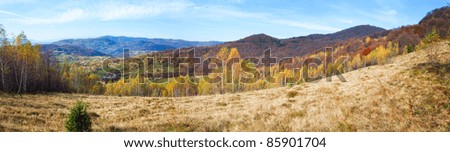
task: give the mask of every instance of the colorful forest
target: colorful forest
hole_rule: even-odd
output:
[[[0,26],[0,37],[1,41],[0,54],[0,88],[1,92],[20,93],[63,92],[83,93],[101,95],[132,96],[174,97],[229,93],[294,85],[315,80],[373,65],[389,63],[389,59],[398,55],[412,52],[418,48],[450,37],[450,22],[448,22],[449,8],[445,7],[430,12],[419,24],[410,26],[402,27],[385,32],[346,41],[335,45],[331,55],[336,59],[343,56],[342,66],[335,67],[335,63],[329,62],[325,66],[324,63],[304,65],[304,61],[311,57],[324,61],[329,55],[324,50],[317,50],[305,56],[292,56],[292,59],[282,63],[269,66],[262,65],[258,60],[246,60],[250,57],[242,57],[238,49],[233,47],[223,47],[215,53],[205,52],[200,52],[202,62],[207,58],[214,58],[225,62],[236,62],[229,68],[217,65],[209,72],[201,71],[199,75],[194,75],[192,71],[199,71],[199,66],[194,69],[188,69],[184,74],[166,78],[162,81],[154,81],[144,73],[145,69],[138,68],[140,72],[132,74],[123,75],[117,79],[105,79],[105,75],[112,71],[104,71],[99,62],[85,66],[79,63],[70,63],[57,60],[50,52],[42,53],[39,44],[31,44],[24,33],[8,38],[6,30]],[[144,60],[147,57],[155,57],[155,62],[143,64],[155,66],[166,67],[159,71],[153,69],[153,75],[169,73],[183,66],[175,65],[169,60],[163,60],[164,56],[173,55],[170,51],[159,53],[153,53],[136,57]],[[120,63],[124,60],[118,59],[112,59],[116,72],[124,68]],[[232,80],[212,83],[205,81],[204,77],[213,78],[219,76],[224,80]],[[251,83],[242,83],[242,78],[259,78]],[[248,69],[261,73],[265,76],[254,75],[256,73],[249,73]],[[269,70],[272,80],[268,81],[266,74]],[[182,51],[181,55],[186,55],[187,51]],[[120,71],[114,74],[121,75]],[[183,60],[181,57],[175,60]]]

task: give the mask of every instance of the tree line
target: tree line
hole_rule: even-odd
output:
[[[59,63],[48,53],[42,53],[40,49],[40,45],[31,43],[23,32],[16,36],[12,36],[12,38],[8,38],[7,32],[0,23],[0,39],[1,43],[0,48],[0,91],[4,92],[17,93],[53,92],[64,92],[68,91],[60,73]]]
[[[106,95],[131,96],[173,97],[177,97],[203,95],[231,93],[236,92],[256,90],[295,85],[310,81],[314,81],[322,78],[355,70],[369,66],[389,63],[390,59],[398,55],[405,54],[413,52],[417,48],[423,48],[428,45],[430,45],[429,38],[425,38],[417,45],[405,45],[401,46],[398,42],[387,41],[386,37],[376,38],[368,37],[361,42],[366,46],[378,46],[373,48],[369,47],[361,51],[339,54],[347,58],[344,64],[338,67],[333,67],[333,63],[329,63],[325,64],[326,62],[316,65],[309,66],[305,65],[296,65],[297,62],[310,58],[316,58],[323,61],[327,56],[326,52],[319,52],[303,57],[295,57],[291,64],[278,64],[268,67],[257,66],[252,62],[241,59],[237,48],[232,48],[222,47],[215,57],[223,61],[227,61],[238,58],[240,64],[234,64],[231,69],[219,67],[215,70],[223,70],[223,73],[210,73],[201,77],[213,78],[219,76],[224,80],[217,83],[210,83],[204,79],[200,78],[196,78],[188,75],[171,78],[163,83],[157,83],[144,79],[142,84],[143,75],[137,75],[133,78],[129,78],[127,81],[123,78],[116,82],[109,82],[103,85],[96,84],[101,78],[87,72],[83,73],[82,69],[74,70],[81,73],[72,75],[83,75],[81,80],[77,80],[78,81],[89,87],[83,89],[86,93]],[[265,77],[261,77],[256,81],[252,83],[242,83],[241,78],[250,78],[254,76],[250,73],[243,71],[243,67],[248,67],[256,69],[261,73],[266,67],[270,72],[270,76],[274,80],[268,81]],[[331,54],[337,54],[345,48],[337,47]],[[431,32],[425,37],[438,37],[436,32]],[[76,80],[70,76],[70,80]],[[248,66],[238,66],[244,64]],[[225,79],[232,80],[227,82]]]
[[[85,93],[103,95],[130,96],[172,97],[177,97],[203,95],[231,93],[245,91],[265,89],[278,87],[289,86],[319,79],[324,77],[346,72],[372,65],[388,63],[388,59],[401,53],[406,52],[399,48],[397,43],[388,42],[387,46],[381,45],[363,56],[358,53],[354,56],[348,55],[347,63],[333,69],[333,63],[315,65],[311,66],[304,65],[299,67],[294,67],[293,60],[291,65],[285,64],[276,64],[267,68],[270,74],[271,80],[261,76],[255,81],[251,83],[242,82],[242,78],[253,78],[253,74],[246,72],[241,68],[245,67],[255,69],[262,73],[265,67],[260,67],[249,61],[240,59],[239,49],[223,47],[215,57],[221,60],[227,61],[238,58],[240,64],[234,64],[231,69],[219,67],[215,70],[223,70],[224,72],[212,73],[198,77],[188,75],[171,78],[162,83],[153,82],[147,79],[143,79],[143,76],[138,74],[126,81],[124,77],[115,82],[111,81],[102,84],[99,76],[84,70],[74,64],[69,68],[63,68],[63,75],[69,80],[71,80],[71,86],[79,93]],[[303,58],[316,58],[324,60],[327,55],[323,52],[319,52]],[[214,78],[220,76],[223,80],[216,83],[211,83],[203,78]],[[246,64],[246,67],[240,65]]]

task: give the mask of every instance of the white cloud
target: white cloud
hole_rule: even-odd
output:
[[[245,1],[243,0],[226,0],[230,3],[243,3]]]
[[[0,0],[0,5],[11,4],[19,4],[28,3],[35,2],[38,0]]]
[[[396,24],[400,22],[400,20],[399,18],[396,10],[384,10],[378,9],[371,12],[358,11],[358,13],[369,18],[375,19],[376,20],[380,22],[385,22],[393,24]]]
[[[62,13],[50,18],[31,18],[29,17],[20,19],[19,22],[21,22],[27,24],[33,24],[31,25],[38,24],[53,24],[66,23],[82,19],[87,16],[87,14],[85,10],[81,9],[73,9]]]
[[[284,26],[295,27],[304,29],[321,31],[332,32],[338,31],[341,29],[337,28],[312,22],[302,22],[294,20],[283,19],[283,18],[273,14],[257,12],[248,12],[244,11],[231,7],[222,6],[216,5],[205,5],[203,6],[197,6],[192,10],[196,13],[195,15],[199,17],[204,17],[212,19],[231,19],[229,18],[235,19],[237,18],[251,20],[254,22],[264,24],[274,24],[280,26]]]
[[[340,19],[339,21],[343,23],[349,24],[353,24],[353,21],[348,19]]]
[[[80,8],[75,8],[62,12],[54,12],[55,15],[50,17],[45,17],[27,16],[11,12],[5,11],[0,10],[0,14],[4,14],[9,15],[16,17],[15,21],[26,24],[30,25],[43,24],[55,24],[66,23],[86,19],[97,19],[107,21],[115,20],[132,19],[142,18],[149,17],[157,16],[166,13],[170,13],[182,11],[191,5],[191,3],[187,1],[183,0],[174,0],[168,1],[154,0],[152,1],[146,1],[139,3],[135,3],[120,1],[108,1],[101,3],[89,5],[82,9]]]
[[[109,20],[128,19],[132,18],[133,19],[137,18],[150,17],[160,15],[164,13],[179,12],[187,8],[193,4],[187,1],[163,1],[157,0],[155,1],[149,1],[139,4],[135,4],[125,3],[118,1],[103,3],[97,6],[93,12],[96,12],[101,20]]]
[[[235,8],[217,5],[203,5],[201,6],[194,6],[192,10],[195,16],[200,17],[205,17],[213,19],[222,19],[227,18],[225,19],[232,18],[238,18],[259,19],[263,19],[267,18],[268,14],[259,13],[247,12],[239,10]]]
[[[400,1],[377,0],[375,2],[375,3],[372,8],[369,9],[356,6],[352,5],[353,4],[343,2],[341,3],[335,4],[331,4],[330,7],[341,14],[346,14],[347,17],[351,17],[354,16],[355,18],[351,19],[355,22],[357,22],[366,21],[362,23],[367,25],[367,22],[370,22],[378,24],[382,23],[386,23],[395,25],[401,23],[402,19],[401,17],[402,15],[398,13],[397,9],[402,8],[404,4]],[[393,9],[392,6],[396,6]]]
[[[397,11],[393,10],[388,10],[384,11],[378,11],[380,14],[390,16],[396,16],[397,15]]]
[[[48,17],[40,17],[32,15],[28,16],[0,10],[0,14],[6,14],[17,18],[14,20],[28,25],[47,24],[57,24],[68,23],[83,20],[100,20],[104,21],[121,20],[136,19],[159,16],[162,15],[172,15],[177,17],[190,19],[195,18],[214,20],[222,20],[245,19],[252,20],[252,22],[264,24],[273,24],[283,26],[295,27],[304,29],[331,32],[340,30],[337,28],[312,22],[302,22],[294,20],[284,19],[282,17],[272,14],[269,12],[252,12],[244,11],[236,7],[223,5],[197,5],[188,0],[152,0],[135,2],[137,1],[117,1],[111,0],[102,2],[82,1],[82,3],[73,3],[73,1],[62,6],[72,6],[73,8],[65,11],[59,12],[56,10],[49,10],[55,15]],[[240,0],[230,0],[234,2],[244,2]],[[388,12],[394,14],[396,12]]]
[[[27,17],[22,15],[7,11],[3,10],[0,10],[0,14],[3,14],[11,16],[23,18],[27,18]]]

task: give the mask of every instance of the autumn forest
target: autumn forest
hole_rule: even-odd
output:
[[[107,36],[93,39],[64,40],[49,44],[32,43],[26,33],[12,34],[0,23],[0,121],[0,131],[206,131],[450,131],[448,115],[450,102],[449,81],[450,7],[446,6],[430,11],[419,23],[387,30],[369,25],[361,25],[334,33],[280,39],[263,34],[252,35],[239,40],[227,42],[200,42],[176,41],[177,45],[169,46],[173,40],[156,45],[157,39],[132,38]],[[78,112],[85,116],[89,127],[78,130],[70,120],[79,117],[71,115]],[[142,51],[139,45],[144,45],[153,51]],[[132,43],[135,47],[120,47]],[[92,112],[86,112],[87,106]]]

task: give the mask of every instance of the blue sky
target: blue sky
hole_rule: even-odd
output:
[[[105,35],[142,37],[155,38],[168,38],[205,41],[210,40],[228,41],[235,40],[254,34],[263,33],[279,38],[286,38],[317,33],[331,33],[357,25],[368,24],[390,29],[405,25],[416,24],[423,18],[425,14],[433,9],[447,5],[450,0],[352,0],[336,1],[314,0],[275,0],[271,1],[257,0],[144,0],[140,1],[112,0],[99,1],[85,0],[0,0],[0,22],[10,33],[19,34],[21,30],[27,34],[28,38],[40,42],[45,42],[68,38],[82,38],[97,37]]]

